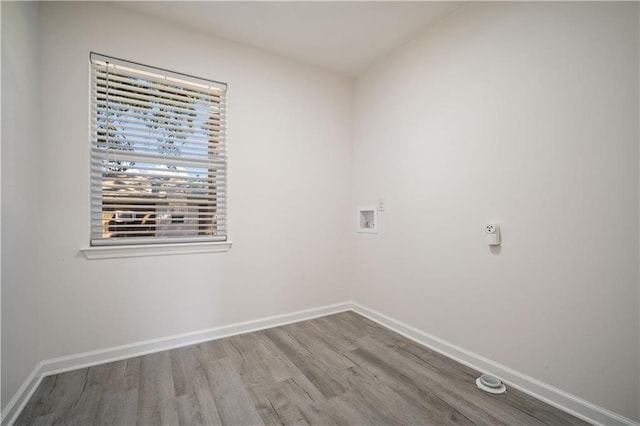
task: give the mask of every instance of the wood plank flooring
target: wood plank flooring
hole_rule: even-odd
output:
[[[57,424],[80,425],[276,425],[305,424],[328,425],[450,424],[517,425],[582,425],[586,423],[513,389],[502,395],[487,394],[476,387],[477,372],[417,344],[353,312],[346,312],[321,318],[69,372],[45,378],[17,420],[16,425],[48,425]]]

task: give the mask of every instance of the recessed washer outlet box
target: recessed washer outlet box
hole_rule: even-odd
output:
[[[377,217],[377,211],[376,207],[359,207],[357,217],[357,232],[362,233],[377,233],[378,218]]]

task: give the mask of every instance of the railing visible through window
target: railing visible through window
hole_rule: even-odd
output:
[[[226,85],[220,83],[91,53],[91,107],[91,245],[226,241],[226,178],[227,160],[225,138]]]

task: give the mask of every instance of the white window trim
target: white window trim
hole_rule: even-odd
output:
[[[155,244],[135,245],[136,244],[126,245],[98,246],[87,247],[80,250],[88,260],[94,260],[120,258],[139,257],[170,255],[190,254],[205,253],[219,253],[229,251],[232,245],[232,241],[226,241],[222,242],[203,242]]]

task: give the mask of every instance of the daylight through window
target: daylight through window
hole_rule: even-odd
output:
[[[92,79],[91,102],[91,245],[226,241],[226,184],[225,107],[226,85],[202,79],[124,61],[91,53]]]

